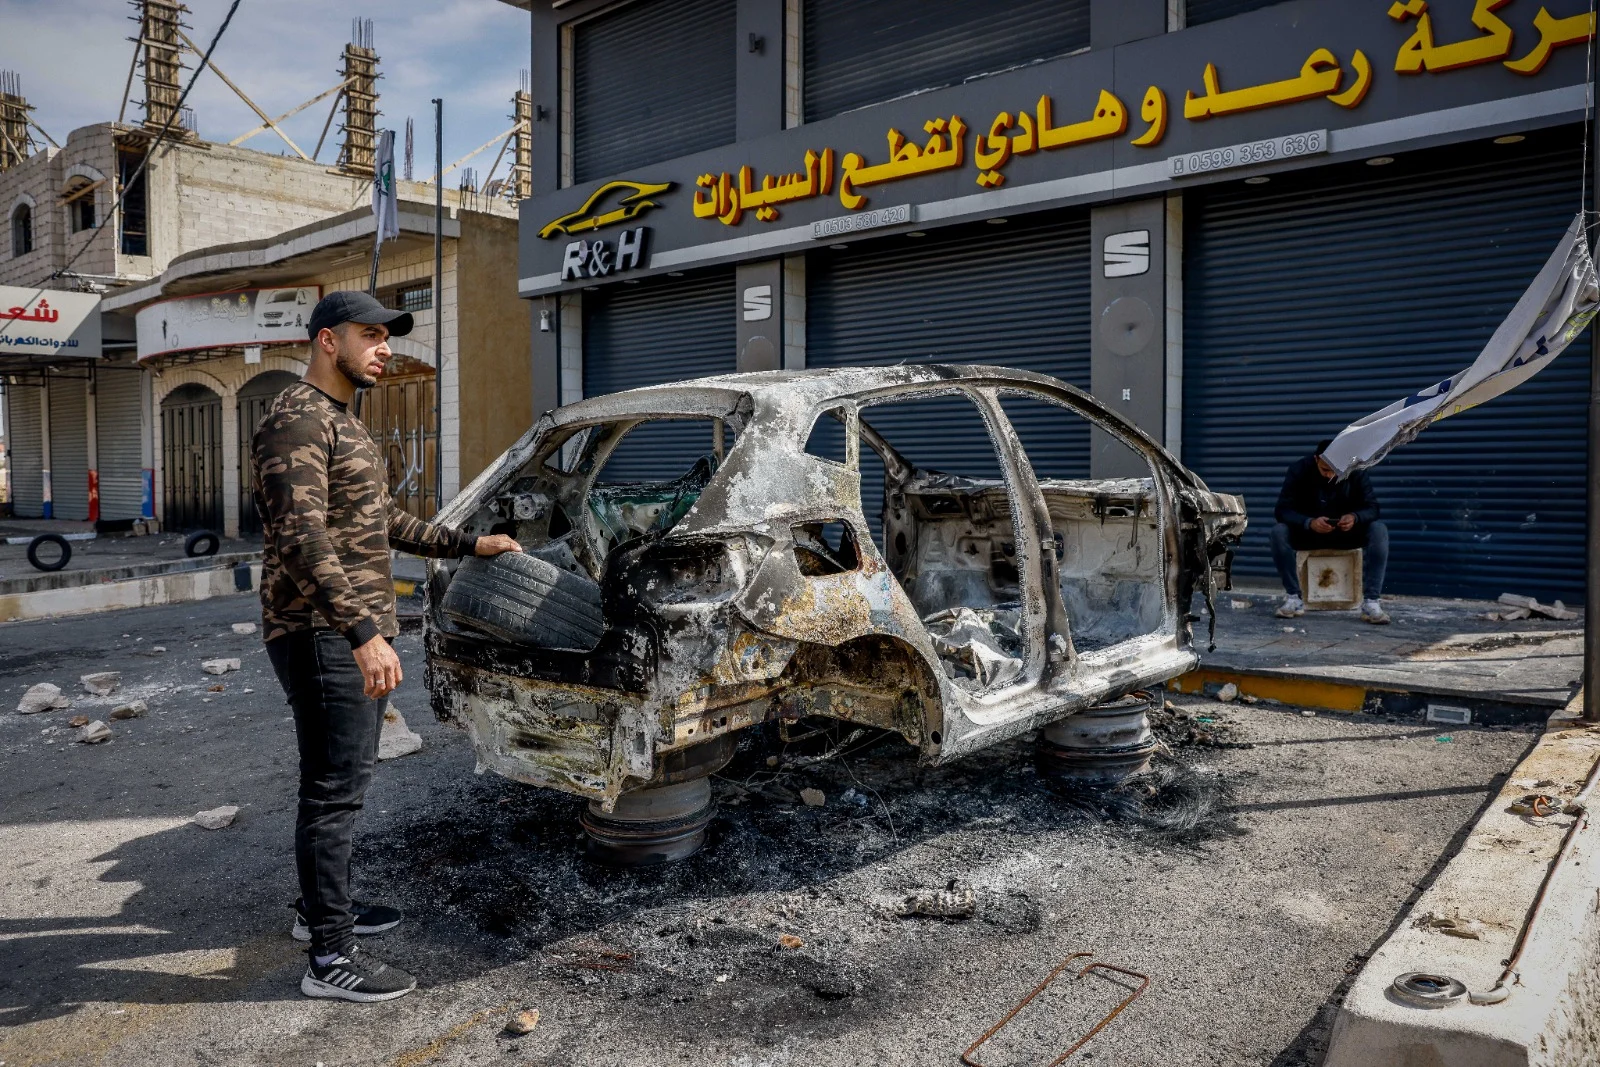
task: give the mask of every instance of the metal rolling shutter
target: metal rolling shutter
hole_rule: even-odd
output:
[[[7,384],[4,390],[6,402],[6,425],[9,441],[8,455],[13,512],[17,517],[37,518],[42,516],[42,465],[43,447],[41,409],[44,390],[36,386]]]
[[[103,365],[96,370],[97,455],[100,493],[100,515],[103,520],[132,519],[141,517],[143,497],[143,428],[141,399],[145,384],[145,373],[138,368]]]
[[[732,143],[736,138],[736,43],[735,0],[639,0],[575,25],[573,36],[573,163],[576,182],[621,175],[630,168]]]
[[[1266,539],[1285,466],[1347,423],[1468,365],[1538,270],[1580,204],[1581,130],[1565,127],[1507,146],[1479,143],[1406,155],[1383,169],[1357,164],[1276,176],[1268,186],[1233,184],[1190,193],[1186,202],[1184,460],[1217,490],[1245,494],[1252,519],[1235,571],[1252,577],[1273,575]],[[1392,542],[1388,589],[1397,593],[1490,597],[1509,591],[1574,602],[1583,589],[1585,418],[1590,343],[1586,334],[1540,375],[1503,397],[1434,426],[1371,470]]]
[[[1186,0],[1184,26],[1195,26],[1267,7],[1283,0]]]
[[[733,268],[719,268],[680,278],[656,278],[633,285],[618,284],[583,294],[584,396],[590,397],[656,384],[735,372],[737,356],[735,282]],[[666,480],[684,474],[682,456],[710,451],[710,437],[703,424],[648,427],[635,431],[606,465],[602,482]]]
[[[804,116],[810,122],[919,91],[952,85],[974,77],[1073,52],[1089,45],[1089,0],[1019,0],[1001,5],[958,0],[885,0],[867,5],[856,0],[804,0],[802,40]]]
[[[86,379],[52,375],[49,379],[51,458],[51,480],[54,518],[84,521],[89,516],[87,417],[87,383]],[[87,371],[73,371],[85,375]]]

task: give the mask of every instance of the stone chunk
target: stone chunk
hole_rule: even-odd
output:
[[[115,708],[110,714],[109,718],[115,721],[128,720],[143,716],[149,710],[146,702],[142,700],[135,700]]]
[[[532,1008],[514,1012],[508,1017],[504,1027],[505,1033],[514,1036],[522,1036],[532,1032],[537,1026],[540,1019],[540,1011]]]
[[[1234,683],[1230,682],[1225,684],[1221,687],[1216,695],[1216,699],[1221,702],[1227,703],[1237,699],[1239,695],[1239,691],[1238,686]]]
[[[202,668],[207,674],[220,675],[233,671],[239,670],[242,662],[237,658],[222,658],[202,662]]]
[[[33,714],[70,707],[71,699],[63,695],[59,687],[52,683],[44,682],[30,687],[20,700],[16,710],[22,714]]]
[[[112,734],[106,723],[98,719],[81,727],[74,739],[74,743],[98,744],[110,739]]]
[[[947,919],[969,919],[977,913],[977,899],[974,890],[969,887],[952,886],[944,889],[921,891],[907,895],[897,904],[896,913],[902,917],[925,917]]]
[[[239,635],[249,635],[255,633],[257,628],[256,624],[252,622],[232,623],[232,632]]]
[[[380,761],[398,758],[422,750],[422,739],[420,735],[410,730],[398,709],[391,702],[386,705],[380,737],[378,756]]]
[[[808,787],[800,790],[800,797],[806,806],[815,807],[821,807],[825,805],[826,801],[826,796],[822,791],[817,789]]]
[[[121,680],[121,673],[112,671],[86,674],[80,677],[80,681],[85,691],[95,696],[108,696],[120,686]]]
[[[192,818],[193,823],[205,829],[214,830],[225,828],[233,823],[239,810],[239,806],[225,805],[196,813]]]

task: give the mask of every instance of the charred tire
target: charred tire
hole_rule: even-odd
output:
[[[208,530],[200,530],[189,534],[184,543],[184,551],[187,558],[216,555],[220,546],[220,538],[216,533]]]
[[[58,571],[64,568],[70,560],[72,553],[70,543],[63,537],[57,534],[47,533],[34,537],[29,543],[26,552],[28,561],[35,569],[46,572]],[[42,545],[54,545],[60,552],[59,558],[41,560],[39,550]]]
[[[599,586],[585,576],[568,573],[546,561],[523,553],[510,552],[491,557],[471,557],[461,561],[442,599],[442,609],[454,622],[510,643],[562,650],[590,651],[597,645],[604,631]]]
[[[694,854],[705,844],[707,828],[715,811],[708,777],[641,789],[618,797],[613,812],[605,813],[598,801],[592,801],[578,818],[587,838],[586,857],[599,864],[616,867],[642,867],[674,862]]]

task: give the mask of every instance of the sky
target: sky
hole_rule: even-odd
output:
[[[444,99],[444,166],[511,128],[511,97],[529,60],[529,14],[496,0],[243,0],[211,59],[272,118],[336,85],[342,48],[350,39],[353,18],[371,18],[379,66],[379,127],[396,130],[396,162],[401,165],[406,117],[415,121],[416,178],[425,180],[433,170],[433,96]],[[37,122],[60,144],[74,128],[116,118],[133,53],[134,9],[126,0],[0,0],[0,70],[17,71]],[[258,117],[210,70],[201,73],[188,99],[204,139],[224,143],[260,124]],[[204,51],[227,11],[230,0],[187,0],[186,34]],[[287,134],[310,155],[334,101],[331,97],[282,123]],[[291,151],[270,129],[245,142],[245,146],[274,153]],[[499,149],[498,143],[468,163],[482,183]],[[330,163],[336,159],[340,118],[336,117],[318,160]],[[140,122],[142,94],[136,74],[126,121]],[[186,55],[185,85],[198,58]],[[497,176],[505,177],[509,161],[502,160]]]

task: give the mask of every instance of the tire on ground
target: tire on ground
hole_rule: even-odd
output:
[[[215,555],[220,547],[220,538],[215,532],[208,530],[197,530],[188,535],[184,544],[185,555],[190,558]]]
[[[460,563],[442,601],[442,611],[456,623],[511,643],[560,650],[590,651],[597,645],[605,629],[598,585],[586,576],[566,572],[546,561],[523,553],[510,552],[491,557],[469,557]]]
[[[46,572],[59,571],[66,566],[72,555],[71,545],[65,538],[57,534],[47,533],[36,536],[29,543],[26,553],[29,563],[38,570]],[[45,545],[54,545],[59,551],[59,556],[52,561],[43,557],[39,550]]]

